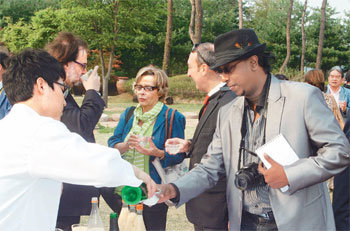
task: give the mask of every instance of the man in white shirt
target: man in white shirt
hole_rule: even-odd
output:
[[[0,123],[0,144],[2,148],[0,155],[0,231],[47,231],[54,230],[62,187],[62,182],[74,184],[115,187],[121,185],[139,186],[142,181],[146,182],[149,197],[155,193],[156,185],[148,175],[122,159],[118,150],[109,148],[96,144],[88,143],[78,134],[70,133],[64,124],[59,121],[66,103],[62,93],[67,89],[63,82],[65,78],[65,72],[61,64],[46,52],[41,50],[25,50],[11,59],[6,73],[3,77],[3,82],[9,101],[14,105],[11,111]]]

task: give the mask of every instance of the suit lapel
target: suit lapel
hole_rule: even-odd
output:
[[[200,117],[199,122],[196,128],[193,138],[193,143],[196,142],[196,141],[201,130],[208,119],[209,115],[211,115],[211,114],[217,106],[219,102],[218,100],[222,93],[220,90],[217,95],[214,98],[210,100],[208,105],[203,115]],[[204,106],[203,106],[200,112],[202,112]]]
[[[269,93],[268,98],[268,109],[267,113],[266,132],[266,141],[270,140],[279,134],[280,134],[280,131],[282,115],[283,110],[285,101],[285,97],[282,97],[281,92],[280,81],[278,80],[273,76],[271,76],[271,81]]]

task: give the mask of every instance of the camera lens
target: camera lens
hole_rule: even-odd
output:
[[[249,190],[257,186],[258,185],[265,184],[264,179],[264,178],[257,170],[257,166],[259,166],[255,163],[252,163],[236,172],[235,177],[235,185],[238,189],[243,190]]]

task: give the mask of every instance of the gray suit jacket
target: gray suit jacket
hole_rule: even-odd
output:
[[[310,85],[301,83],[278,80],[272,76],[268,100],[268,106],[266,130],[266,138],[267,142],[277,135],[282,133],[297,154],[300,160],[291,165],[284,167],[290,186],[288,191],[283,193],[278,189],[269,189],[270,200],[276,221],[279,230],[335,230],[334,220],[328,191],[323,181],[345,169],[350,163],[350,158],[349,154],[350,146],[344,134],[337,123],[331,111],[326,104],[320,90]],[[230,230],[240,230],[242,210],[242,192],[234,186],[235,173],[237,169],[240,143],[241,139],[241,127],[244,105],[244,97],[238,97],[233,101],[220,109],[216,129],[213,140],[201,162],[185,176],[175,182],[180,192],[179,206],[202,192],[216,183],[220,175],[225,174],[227,178],[227,201],[229,212]]]

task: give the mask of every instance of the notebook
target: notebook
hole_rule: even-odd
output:
[[[259,157],[267,169],[268,169],[272,166],[271,165],[264,157],[265,152],[268,155],[275,161],[283,166],[289,165],[297,161],[299,158],[283,135],[284,134],[279,134],[268,142],[266,143],[262,146],[257,149],[256,152]],[[280,189],[283,192],[287,191],[289,187],[286,186]]]

